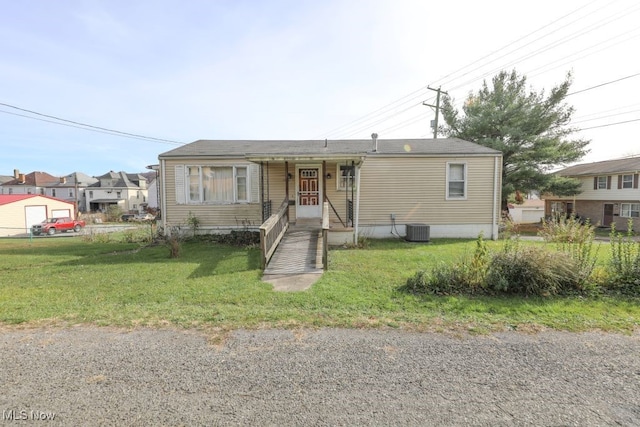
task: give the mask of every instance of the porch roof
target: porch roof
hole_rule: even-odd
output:
[[[456,138],[443,138],[441,139],[378,139],[376,151],[372,139],[347,140],[199,140],[159,155],[159,159],[168,158],[202,157],[221,158],[245,158],[253,161],[266,160],[361,160],[364,156],[375,155],[407,156],[418,155],[499,155],[500,152],[474,143]]]

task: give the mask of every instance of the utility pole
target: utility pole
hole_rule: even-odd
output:
[[[436,89],[430,87],[426,87],[430,90],[437,92],[436,99],[436,104],[434,105],[428,104],[425,102],[423,102],[423,105],[429,106],[433,108],[435,108],[435,119],[433,122],[433,138],[437,140],[438,121],[440,106],[440,97],[441,93],[448,94],[447,92],[442,91],[440,87]]]

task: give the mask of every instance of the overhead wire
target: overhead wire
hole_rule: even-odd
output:
[[[549,27],[582,10],[596,2],[595,0],[579,8],[575,9],[550,23],[540,28],[469,64],[451,73],[436,81],[437,82],[442,81],[451,76],[485,59],[489,58],[496,53],[517,43]],[[583,27],[572,33],[571,40],[585,35],[605,25],[610,24],[627,15],[638,10],[637,6],[632,6],[623,11],[614,13],[608,16],[606,20],[595,27]],[[368,123],[363,127],[365,128],[375,125],[367,122],[372,120],[368,114],[358,119],[340,127],[334,129],[339,132],[341,130],[348,131],[350,124],[356,122],[360,123],[360,127],[356,130],[351,132],[349,136],[362,130],[362,123]],[[517,60],[525,60],[554,48],[566,42],[568,42],[563,40],[552,42],[538,49],[532,53],[522,56]],[[614,2],[610,2],[564,25],[562,28],[566,28],[607,7]],[[411,118],[382,130],[386,131],[390,129],[397,130],[415,123]],[[576,53],[584,52],[608,41],[612,41],[629,33],[623,33]],[[555,29],[526,44],[526,46],[543,39],[561,29]],[[378,124],[397,116],[397,111],[391,114],[378,119],[374,124]],[[510,51],[509,53],[485,63],[483,67],[506,56],[514,51]],[[610,44],[606,47],[610,47],[626,41],[638,35],[633,35],[617,43]],[[451,81],[458,79],[482,67],[477,67],[470,71],[455,78],[450,80]],[[386,111],[381,111],[392,104],[390,104],[377,110],[379,112],[377,118]],[[470,83],[480,78],[486,77],[486,74],[464,83],[466,84]],[[581,57],[585,57],[601,51],[603,48]],[[424,87],[416,91],[411,94],[424,91]],[[455,90],[463,85],[459,85],[448,90]],[[566,56],[559,60],[553,62],[558,62],[566,60]],[[545,64],[546,67],[554,63]],[[418,105],[414,105],[410,108],[414,108]],[[523,45],[518,48],[522,49]],[[510,64],[514,64],[513,60]]]
[[[46,114],[5,103],[0,102],[0,106],[2,106],[25,112],[34,115],[54,120],[38,119],[40,118],[19,114],[12,114],[19,116],[37,120],[45,121],[51,123],[73,127],[87,130],[91,130],[118,136],[140,139],[155,142],[182,145],[186,143],[177,141],[152,137],[115,130],[70,120]],[[11,114],[13,113],[0,110],[0,112]]]

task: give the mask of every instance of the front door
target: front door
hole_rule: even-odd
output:
[[[298,171],[298,193],[296,211],[296,216],[299,218],[320,218],[322,215],[320,200],[319,175],[319,168],[300,168]]]
[[[612,204],[604,204],[603,224],[602,225],[606,227],[609,227],[613,221],[614,213],[614,205]]]

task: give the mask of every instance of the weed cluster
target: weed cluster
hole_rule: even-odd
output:
[[[579,224],[584,230],[574,230],[579,225],[573,224],[560,227],[551,226],[547,228],[545,240],[556,243],[556,250],[538,247],[523,246],[518,235],[514,236],[508,235],[501,251],[494,253],[489,252],[481,234],[477,239],[475,251],[471,260],[465,258],[456,263],[437,265],[431,272],[419,271],[408,280],[404,288],[412,293],[451,294],[502,294],[548,296],[554,295],[587,294],[595,290],[593,275],[596,259],[593,249],[594,232],[592,226]]]
[[[633,222],[629,218],[626,235],[623,235],[615,230],[615,224],[612,224],[610,239],[610,246],[611,254],[609,266],[609,276],[607,281],[607,285],[610,290],[630,295],[640,295],[640,242],[634,241]]]

